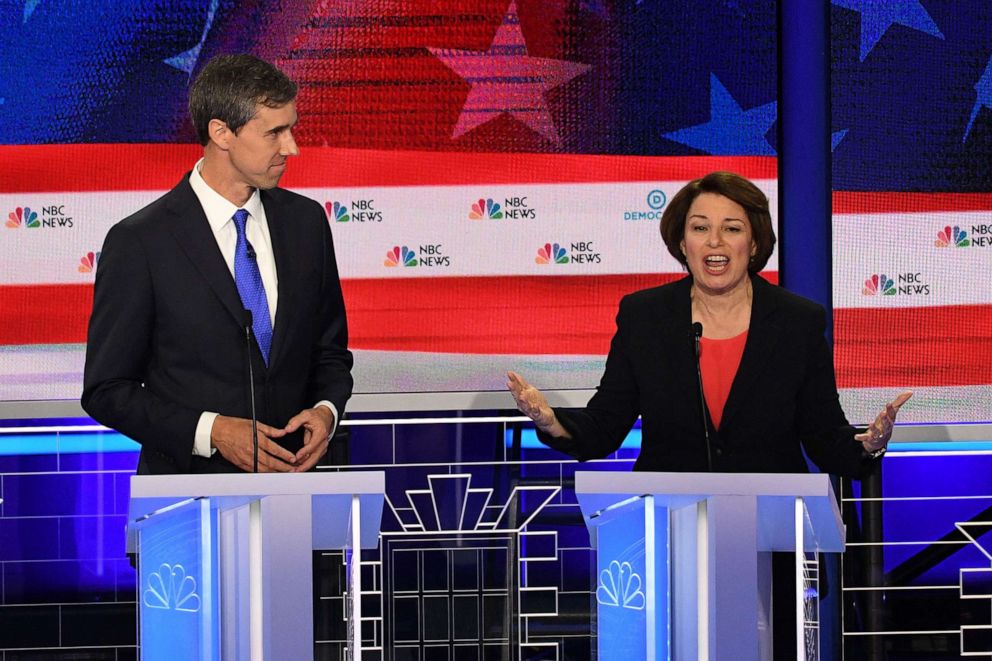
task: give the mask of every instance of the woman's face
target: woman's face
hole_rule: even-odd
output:
[[[748,277],[748,265],[756,250],[751,227],[745,210],[741,205],[722,195],[705,192],[697,196],[688,210],[681,247],[696,287],[709,294],[724,294],[746,284]]]

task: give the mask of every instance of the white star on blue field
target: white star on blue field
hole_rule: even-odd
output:
[[[26,23],[40,2],[40,0],[26,0],[24,4],[23,17],[23,22]]]
[[[962,142],[966,141],[970,133],[977,115],[982,107],[992,109],[992,55],[982,75],[974,87],[977,94],[977,98],[972,110],[967,128],[963,137]]]
[[[766,134],[777,119],[777,102],[772,102],[744,111],[715,75],[711,73],[710,110],[710,122],[663,134],[665,138],[714,155],[775,155],[775,151],[766,138]]]
[[[219,4],[219,0],[211,0],[206,21],[199,42],[192,48],[175,56],[165,59],[165,63],[191,75],[196,65],[207,36],[213,24]]]
[[[835,151],[837,147],[847,134],[850,129],[843,129],[831,133],[831,152]]]
[[[832,0],[833,5],[861,13],[860,60],[863,62],[869,53],[882,38],[884,34],[894,23],[943,39],[945,38],[933,20],[918,0]]]

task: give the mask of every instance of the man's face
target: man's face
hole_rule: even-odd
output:
[[[233,170],[232,174],[238,182],[254,188],[269,189],[276,187],[286,168],[287,159],[300,153],[291,131],[297,121],[296,103],[292,101],[280,107],[274,108],[258,104],[256,115],[235,134],[230,136],[228,146],[229,161]]]

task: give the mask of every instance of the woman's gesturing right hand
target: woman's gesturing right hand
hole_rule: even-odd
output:
[[[553,410],[542,393],[519,375],[511,371],[507,375],[507,386],[511,393],[519,410],[531,419],[540,430],[555,437],[567,438],[571,436],[559,422]]]

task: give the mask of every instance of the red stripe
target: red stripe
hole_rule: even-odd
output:
[[[494,354],[604,354],[608,349],[619,299],[626,293],[676,279],[677,274],[658,275],[381,279],[345,280],[343,284],[348,307],[353,349]],[[835,360],[839,387],[902,387],[992,384],[992,304],[898,309],[835,309]],[[92,287],[84,285],[0,286],[0,345],[84,343],[92,300]],[[778,273],[767,273],[766,278],[776,282]]]
[[[0,286],[0,345],[23,345],[78,343],[86,341],[86,331],[93,300],[93,285],[38,285],[10,286]]]
[[[664,157],[519,153],[489,153],[367,150],[306,146],[288,169],[281,185],[291,188],[324,187],[573,183],[688,180],[722,168],[753,179],[774,179],[777,175],[777,160],[773,157]],[[4,173],[0,193],[166,190],[174,186],[203,153],[200,145],[140,144],[77,144],[69,145],[24,145],[0,146],[0,168]]]
[[[614,320],[620,298],[629,292],[675,280],[679,274],[527,277],[470,277],[344,280],[342,284],[347,304],[352,348],[360,349],[433,352],[555,354],[606,354],[614,329]],[[49,286],[0,286],[0,345],[77,343],[84,342],[92,301],[92,285],[53,285]],[[774,283],[778,273],[764,274]]]
[[[680,278],[678,274],[544,277],[475,277],[386,280],[366,279],[343,282],[348,309],[349,324],[354,330],[354,345],[359,348],[380,350],[493,354],[606,354],[614,329],[618,302],[625,294]]]
[[[992,193],[933,193],[911,192],[860,192],[834,191],[832,195],[832,208],[834,214],[846,214],[936,212],[971,211],[985,211],[992,210]]]
[[[835,338],[835,361],[839,387],[902,387],[992,384],[992,305],[970,305],[895,309],[855,308],[834,310]]]

